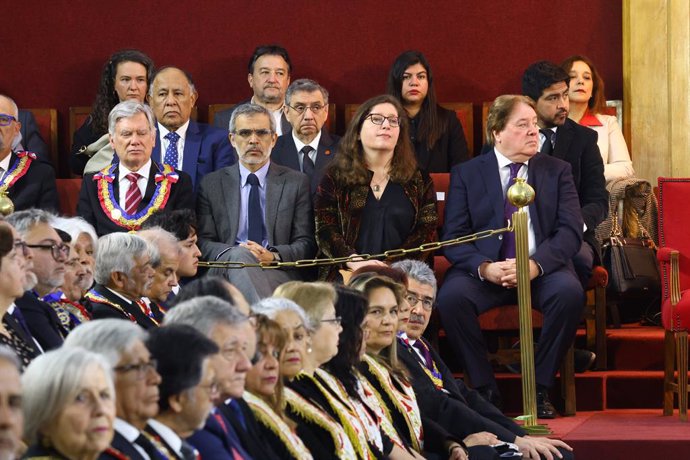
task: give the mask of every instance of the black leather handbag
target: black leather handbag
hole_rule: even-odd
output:
[[[604,265],[609,273],[609,283],[607,289],[607,296],[616,301],[621,317],[621,322],[634,322],[654,317],[660,310],[660,277],[656,253],[656,246],[642,226],[639,227],[643,236],[639,238],[627,238],[622,236],[616,216],[612,216],[613,222],[611,235],[604,243]]]

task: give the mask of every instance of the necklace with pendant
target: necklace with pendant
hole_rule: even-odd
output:
[[[373,179],[372,181],[372,185],[371,186],[373,191],[376,193],[380,192],[383,185],[388,181],[389,177],[387,174],[379,183],[373,183]]]

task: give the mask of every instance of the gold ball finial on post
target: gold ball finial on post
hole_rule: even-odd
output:
[[[7,216],[13,213],[15,209],[14,205],[12,201],[8,196],[6,191],[0,191],[0,215]]]
[[[516,178],[514,184],[510,186],[507,192],[507,197],[511,204],[512,204],[519,209],[523,207],[527,206],[533,202],[535,198],[535,190],[528,184],[524,178]]]

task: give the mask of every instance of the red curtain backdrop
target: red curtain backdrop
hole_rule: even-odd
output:
[[[605,80],[609,99],[622,99],[622,2],[607,0],[576,2],[533,0],[362,1],[350,0],[295,0],[281,1],[211,0],[191,2],[169,1],[49,1],[29,0],[10,2],[3,9],[4,26],[0,31],[0,91],[13,96],[21,107],[56,107],[60,116],[60,145],[63,152],[70,145],[67,132],[68,107],[92,104],[102,64],[111,52],[128,46],[148,52],[157,65],[175,65],[187,69],[194,76],[200,96],[198,102],[200,120],[205,120],[208,103],[237,102],[251,95],[246,78],[248,57],[257,44],[278,43],[287,48],[293,61],[293,78],[310,77],[322,83],[331,93],[331,102],[338,104],[357,103],[384,91],[388,68],[397,54],[406,49],[418,49],[426,54],[432,66],[439,101],[472,101],[478,106],[502,93],[520,92],[520,74],[532,62],[545,58],[557,62],[571,54],[585,54],[594,60]]]

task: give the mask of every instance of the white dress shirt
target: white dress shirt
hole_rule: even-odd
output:
[[[123,209],[126,201],[127,192],[130,186],[130,181],[126,177],[129,173],[133,172],[128,169],[121,163],[119,163],[118,172],[119,193],[118,202]],[[143,198],[145,194],[151,170],[152,163],[150,158],[136,173],[140,175],[137,181],[137,185]]]
[[[302,141],[298,139],[293,130],[291,133],[298,153],[298,158],[300,169],[300,171],[303,171],[303,154],[300,153],[302,149],[306,146]],[[318,147],[321,135],[321,131],[319,131],[317,135],[308,145],[314,149],[308,154],[314,164],[316,163],[316,159],[318,151]]]

